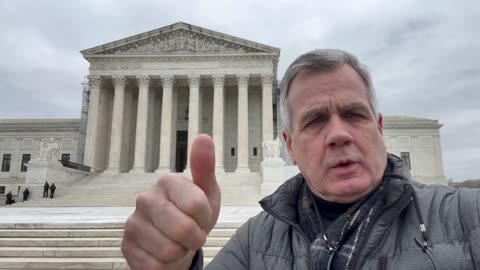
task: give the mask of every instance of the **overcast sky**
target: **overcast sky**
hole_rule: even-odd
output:
[[[0,0],[0,118],[80,118],[81,84],[84,75],[88,74],[88,64],[78,51],[181,21],[242,38],[280,48],[279,74],[283,74],[286,67],[294,58],[305,51],[317,48],[340,48],[354,53],[371,69],[381,111],[386,115],[405,115],[439,120],[442,125],[441,135],[446,177],[460,180],[480,178],[480,1],[382,1],[338,1],[286,0],[264,1],[247,0],[239,1],[212,0],[196,1],[138,1],[102,0],[80,1],[48,1]]]

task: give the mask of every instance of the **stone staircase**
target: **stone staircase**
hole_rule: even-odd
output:
[[[122,207],[135,206],[135,199],[139,194],[148,190],[154,185],[161,175],[154,173],[128,173],[116,174],[103,173],[99,174],[94,174],[78,181],[72,185],[66,186],[57,185],[54,199],[44,198],[17,203],[13,206],[22,207],[44,207],[67,206],[77,207],[90,206],[97,206]],[[254,206],[258,205],[258,201],[263,197],[260,193],[260,186],[262,182],[262,178],[260,173],[245,173],[243,174],[226,173],[217,175],[217,178],[222,190],[222,205],[227,206]]]
[[[29,269],[41,270],[64,269],[76,270],[85,269],[129,269],[120,249],[123,233],[123,223],[92,223],[58,224],[53,223],[49,224],[0,224],[0,269]],[[203,249],[205,265],[213,258],[241,224],[237,223],[219,223],[211,232]]]

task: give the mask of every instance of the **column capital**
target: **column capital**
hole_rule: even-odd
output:
[[[250,75],[248,74],[237,74],[236,77],[237,77],[237,81],[239,86],[247,86],[248,84]]]
[[[188,78],[188,79],[190,86],[195,86],[199,87],[201,83],[201,76],[198,74],[191,74],[187,76]]]
[[[175,82],[175,80],[174,75],[161,75],[162,84],[165,88],[165,86],[173,87],[173,86]]]
[[[140,87],[148,87],[150,82],[150,76],[146,75],[138,75],[140,76],[136,76],[136,78]]]
[[[267,73],[265,74],[261,74],[261,78],[262,84],[266,85],[264,84],[271,85],[273,82],[273,74],[271,73]]]
[[[87,77],[90,89],[91,88],[100,88],[101,86],[102,80],[100,75],[88,75]]]
[[[223,74],[212,74],[212,78],[214,85],[223,85],[225,80],[225,75]]]
[[[125,87],[126,81],[126,77],[122,75],[116,75],[112,77],[114,84],[115,88],[120,87]]]

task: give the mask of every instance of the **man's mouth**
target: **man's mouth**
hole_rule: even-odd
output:
[[[355,163],[354,161],[350,160],[342,160],[338,162],[337,162],[334,167],[335,168],[342,168],[347,167]]]

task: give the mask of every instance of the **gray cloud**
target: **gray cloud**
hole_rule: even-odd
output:
[[[280,48],[279,77],[298,54],[316,48],[341,48],[352,52],[370,67],[378,93],[380,108],[387,115],[406,115],[436,119],[445,125],[441,130],[446,176],[456,179],[480,178],[480,170],[477,165],[480,161],[480,69],[479,58],[480,38],[477,33],[480,22],[480,1],[391,1],[369,0],[339,4],[333,1],[284,0],[259,2],[254,0],[238,1],[126,1],[108,0],[68,1],[61,0],[25,1],[3,0],[0,4],[0,49],[2,53],[0,64],[0,95],[5,98],[0,99],[0,118],[79,118],[82,79],[88,72],[88,64],[80,55],[81,50],[181,21]]]

